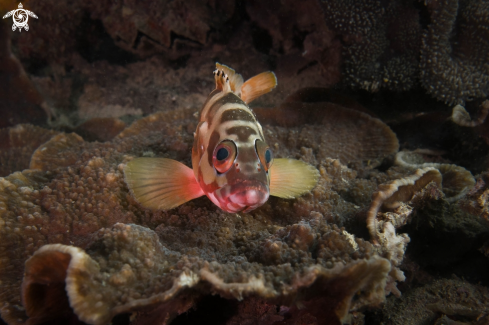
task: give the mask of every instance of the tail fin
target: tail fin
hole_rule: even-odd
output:
[[[242,85],[241,90],[241,98],[244,102],[248,104],[260,96],[271,91],[271,90],[277,86],[277,79],[274,73],[270,71],[259,74],[249,79]]]

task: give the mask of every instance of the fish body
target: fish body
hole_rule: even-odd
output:
[[[147,208],[168,210],[189,200],[205,195],[215,204],[223,210],[229,212],[248,212],[264,204],[271,195],[287,198],[293,198],[311,190],[316,185],[319,175],[317,169],[301,161],[289,159],[274,159],[272,151],[266,142],[262,128],[248,105],[251,101],[276,87],[277,80],[273,72],[264,72],[244,82],[242,76],[229,67],[217,63],[214,73],[217,88],[210,93],[199,115],[199,122],[194,135],[194,143],[192,149],[192,169],[176,161],[163,158],[137,158],[128,163],[124,170],[126,183],[137,201]]]

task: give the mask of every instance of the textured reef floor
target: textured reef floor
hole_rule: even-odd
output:
[[[259,324],[263,325],[324,324],[489,324],[489,118],[487,54],[489,6],[483,1],[444,0],[418,1],[304,1],[301,5],[285,0],[279,8],[259,2],[216,1],[203,6],[199,1],[177,1],[146,4],[75,1],[64,3],[31,0],[24,5],[39,16],[28,32],[13,33],[7,20],[0,22],[0,317],[6,324]],[[226,214],[204,196],[169,211],[151,211],[140,206],[130,194],[123,176],[124,165],[134,157],[166,157],[191,165],[191,152],[198,111],[214,87],[212,71],[216,61],[230,65],[247,78],[266,70],[276,71],[278,87],[251,105],[276,157],[298,158],[318,168],[321,180],[312,192],[293,200],[270,198],[265,205],[247,214]],[[1,14],[18,4],[0,4]]]

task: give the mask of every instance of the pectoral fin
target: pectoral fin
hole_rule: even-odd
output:
[[[177,161],[164,158],[136,158],[129,162],[124,169],[125,180],[130,190],[134,197],[142,206],[152,209],[168,210],[176,207],[190,200],[200,197],[205,194],[195,179],[192,169]]]
[[[295,198],[312,190],[317,184],[319,177],[319,173],[316,168],[306,163],[299,160],[289,159],[274,159],[273,163],[270,169],[270,195],[285,198]]]
[[[277,81],[276,77],[274,73],[270,71],[259,74],[249,79],[242,85],[241,90],[241,98],[244,102],[248,104],[258,97],[264,94],[269,92],[277,86]]]

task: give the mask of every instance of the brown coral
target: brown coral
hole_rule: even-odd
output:
[[[238,264],[221,261],[208,261],[198,256],[190,257],[171,250],[160,242],[158,234],[143,226],[116,224],[110,229],[103,229],[94,235],[94,240],[87,248],[88,254],[78,248],[56,244],[42,247],[26,263],[26,274],[23,287],[23,300],[29,316],[37,315],[37,319],[56,318],[56,313],[46,313],[46,306],[50,301],[39,304],[39,297],[57,296],[58,287],[51,285],[59,281],[58,274],[66,274],[66,290],[70,304],[80,320],[92,324],[105,324],[116,314],[137,310],[149,304],[159,306],[148,309],[159,314],[160,321],[165,321],[168,316],[160,310],[170,301],[180,301],[181,306],[191,307],[188,302],[200,292],[209,290],[227,298],[240,300],[244,297],[252,295],[270,299],[276,297],[285,302],[297,295],[306,295],[306,301],[319,294],[329,303],[322,312],[333,322],[336,316],[344,321],[350,307],[349,301],[360,290],[367,291],[381,301],[383,297],[383,281],[391,266],[386,260],[374,257],[368,260],[352,261],[345,266],[341,262],[332,267],[312,266],[297,274],[297,267],[272,263],[267,267],[244,261]],[[331,241],[330,235],[324,234],[318,243]],[[306,288],[313,285],[318,293],[308,293]],[[147,308],[144,318],[149,313]]]
[[[75,132],[80,135],[86,140],[91,141],[102,141],[100,142],[108,141],[112,139],[122,131],[126,126],[124,122],[119,119],[115,118],[93,118],[83,123],[76,128]]]
[[[489,224],[489,173],[487,172],[480,175],[479,176],[475,185],[459,203],[462,209],[474,215],[483,217]]]
[[[189,49],[205,45],[208,41],[211,30],[220,27],[230,19],[235,9],[235,1],[216,1],[207,5],[199,1],[166,1],[148,4],[132,2],[120,3],[116,5],[97,1],[90,1],[88,6],[92,11],[92,16],[101,19],[107,31],[112,37],[117,45],[126,50],[144,57],[159,52],[170,52],[177,57],[183,54]]]
[[[29,10],[36,12],[38,16],[44,18],[44,24],[38,24],[29,33],[18,35],[18,43],[24,58],[33,57],[43,61],[61,63],[69,61],[70,55],[76,50],[86,53],[94,52],[100,47],[112,46],[113,52],[123,52],[112,44],[141,57],[147,57],[157,53],[165,53],[175,59],[207,44],[210,32],[220,27],[231,18],[234,11],[234,1],[216,1],[208,6],[198,1],[189,2],[181,1],[163,1],[158,3],[138,2],[131,1],[123,3],[115,3],[108,1],[72,1],[68,3],[57,3],[53,1],[29,1]],[[113,43],[107,42],[104,33],[108,33],[112,37]],[[63,46],[53,46],[54,42],[62,42]],[[81,28],[84,35],[77,35],[78,28]],[[88,44],[95,49],[84,49]],[[103,27],[99,25],[98,19],[102,21]]]
[[[286,136],[290,139],[287,145],[282,146],[272,135],[267,140],[274,145],[277,154],[286,156],[290,154],[282,149],[294,148],[299,140],[306,147],[315,150],[318,161],[328,158],[338,159],[344,163],[372,160],[379,162],[385,157],[398,151],[398,141],[396,136],[389,127],[380,120],[365,113],[366,109],[357,103],[348,99],[321,88],[304,88],[291,95],[278,107],[271,109],[265,109],[255,108],[254,110],[262,124],[280,125],[269,129],[281,137]]]
[[[381,184],[378,190],[373,194],[372,203],[369,209],[368,214],[367,225],[372,238],[378,239],[382,229],[377,218],[377,214],[382,206],[385,206],[389,208],[400,208],[403,202],[407,202],[411,200],[415,194],[432,182],[433,182],[440,186],[442,178],[439,171],[432,167],[426,167],[421,169],[417,169],[413,174],[408,177],[403,178],[392,181],[386,184]],[[399,226],[405,224],[406,220],[394,220],[389,222],[395,226]]]
[[[118,313],[138,311],[135,322],[163,322],[190,308],[195,300],[203,294],[216,293],[228,299],[241,299],[253,294],[271,303],[286,305],[302,302],[315,317],[333,322],[348,319],[349,310],[380,303],[384,298],[384,290],[390,269],[390,261],[380,257],[371,244],[327,222],[331,217],[311,210],[316,206],[335,207],[330,210],[323,208],[323,212],[358,211],[328,186],[313,194],[314,200],[307,197],[295,201],[273,200],[251,214],[231,215],[223,212],[204,199],[193,201],[168,212],[143,210],[129,195],[122,176],[123,165],[131,156],[156,155],[182,160],[188,164],[195,122],[193,110],[184,109],[150,116],[134,123],[109,143],[88,143],[75,134],[59,134],[41,146],[34,155],[30,166],[39,169],[15,173],[0,180],[0,278],[3,288],[1,315],[10,324],[22,324],[31,316],[30,322],[65,320],[73,313],[82,320],[92,323],[105,323]],[[298,139],[296,148],[287,146],[288,135],[276,135],[274,129],[269,129],[266,134],[293,156],[303,156],[312,161],[317,160],[313,151],[306,148],[307,139]],[[347,170],[336,161],[338,166],[321,166],[323,185],[327,178]],[[18,294],[23,280],[23,298]],[[40,300],[38,295],[43,294],[51,299]],[[395,285],[389,277],[389,291]],[[349,178],[355,178],[355,172],[349,171]],[[23,265],[26,260],[25,279]]]
[[[442,176],[441,188],[442,188],[449,201],[456,201],[466,194],[475,184],[475,179],[469,171],[462,167],[451,164],[425,162],[421,155],[414,152],[401,151],[396,154],[395,160],[395,164],[412,169],[431,167],[438,169]]]
[[[450,104],[454,103],[463,105],[465,101],[475,98],[486,98],[489,94],[489,67],[487,58],[489,34],[489,2],[482,0],[474,1],[452,0],[439,0],[430,2],[427,6],[431,15],[431,22],[423,36],[420,60],[420,81],[428,93],[440,100]]]
[[[403,273],[399,268],[404,256],[405,249],[410,240],[408,234],[397,234],[396,229],[402,227],[410,220],[413,208],[405,203],[411,202],[418,195],[424,196],[424,191],[435,193],[434,197],[437,198],[436,187],[441,185],[441,175],[439,171],[431,167],[416,170],[413,174],[403,178],[397,179],[385,184],[381,184],[377,190],[372,196],[372,202],[367,214],[367,225],[373,242],[378,245],[380,255],[389,259],[393,265],[390,275],[387,290],[399,296],[401,292],[393,285],[395,281],[403,281],[405,278]],[[390,210],[385,213],[379,213],[381,208]],[[435,188],[430,190],[430,184],[434,184]]]
[[[47,141],[52,137],[57,134],[57,132],[26,124],[19,124],[14,127],[0,129],[0,177],[5,176],[17,171],[29,168],[29,166],[33,152],[43,143]]]
[[[417,10],[399,1],[388,1],[390,2],[349,0],[350,1],[322,1],[326,23],[343,38],[344,46],[343,56],[344,60],[343,74],[345,85],[356,87],[374,92],[384,88],[395,90],[409,90],[416,82],[418,67],[418,54],[420,43],[421,27],[419,21],[419,14]]]
[[[338,82],[341,76],[341,44],[335,36],[333,31],[328,28],[318,0],[307,0],[299,2],[291,0],[281,1],[280,5],[274,1],[265,2],[261,1],[246,1],[246,9],[256,30],[256,34],[261,33],[255,37],[264,43],[269,35],[270,41],[269,48],[262,46],[257,46],[259,50],[272,53],[285,53],[278,57],[278,63],[275,71],[278,75],[280,80],[284,80],[284,77],[293,76],[295,80],[306,74],[308,70],[315,70],[318,66],[327,85],[332,85]],[[310,74],[301,84],[311,78]]]
[[[436,322],[436,324],[462,324],[454,319],[464,319],[463,324],[471,324],[478,325],[486,324],[489,311],[487,307],[489,304],[489,292],[487,287],[474,284],[456,278],[454,279],[440,279],[415,289],[401,299],[389,299],[384,307],[385,315],[382,323],[389,325],[399,325],[406,324],[406,320],[413,324],[434,324],[436,320],[442,316],[450,316],[445,318],[447,322]]]
[[[472,119],[469,114],[465,109],[465,108],[460,105],[456,105],[453,109],[451,118],[453,122],[461,126],[470,127],[475,127],[483,124],[485,120],[489,113],[489,101],[487,100],[482,103],[481,108],[479,115],[476,119]]]

